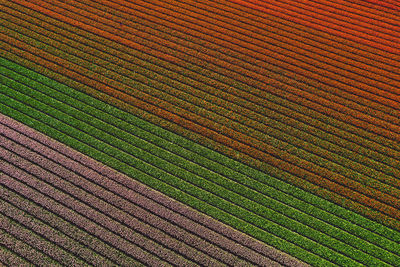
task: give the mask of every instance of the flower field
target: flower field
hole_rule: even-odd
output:
[[[1,262],[7,265],[30,263],[42,265],[134,265],[277,266],[400,266],[400,23],[398,5],[395,1],[323,0],[272,1],[250,0],[205,1],[201,0],[141,0],[135,1],[16,0],[0,2],[0,172]]]

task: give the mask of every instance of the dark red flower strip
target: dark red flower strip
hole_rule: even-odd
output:
[[[343,21],[359,26],[363,28],[367,28],[373,30],[390,35],[397,36],[400,29],[400,25],[396,25],[396,21],[390,20],[385,21],[385,17],[380,17],[365,11],[361,9],[354,9],[354,8],[342,5],[335,5],[330,1],[324,1],[321,3],[313,1],[302,0],[298,0],[290,2],[286,0],[279,0],[280,2],[289,3],[296,5],[304,9],[319,12],[320,14],[324,14],[326,19],[332,18],[339,19],[335,23],[340,23]],[[374,35],[378,32],[373,32]]]
[[[309,44],[315,44],[319,47],[346,57],[349,59],[354,59],[367,64],[371,64],[371,59],[374,59],[374,65],[388,71],[395,71],[398,75],[399,71],[396,67],[396,61],[387,55],[383,56],[376,53],[377,50],[365,45],[329,34],[285,19],[268,14],[259,10],[248,7],[229,1],[213,3],[217,1],[212,0],[210,5],[217,6],[221,6],[225,10],[238,14],[242,17],[250,20],[253,25],[259,25],[261,29],[263,24],[270,25],[273,27],[280,25],[276,28],[283,30],[278,32],[283,35],[286,32],[298,33],[301,40]],[[341,1],[339,0],[326,2],[326,5],[331,5],[339,9],[346,7],[349,11],[365,16],[365,14],[375,14],[376,9],[373,9],[363,12],[363,9],[356,6],[351,6],[350,1]],[[381,19],[387,23],[399,25],[399,21],[394,20],[386,17],[387,13],[379,13],[375,18]],[[307,40],[301,37],[305,35],[310,38]],[[349,5],[353,9],[349,10]],[[340,2],[340,4],[336,4],[336,2]]]
[[[361,14],[367,17],[372,16],[372,17],[376,16],[379,19],[388,23],[398,26],[400,25],[400,21],[398,17],[395,13],[390,11],[383,7],[383,8],[379,5],[373,5],[367,1],[351,0],[330,0],[329,3],[330,4],[340,8],[348,10],[354,13]]]
[[[269,7],[274,7],[289,10],[298,17],[300,17],[306,20],[320,24],[325,24],[327,27],[335,29],[343,29],[342,27],[346,28],[348,33],[355,36],[375,41],[376,43],[387,44],[390,42],[399,43],[400,39],[397,33],[400,29],[396,27],[393,32],[385,27],[376,27],[374,21],[369,21],[369,23],[363,23],[354,16],[342,16],[325,11],[325,8],[321,7],[317,8],[310,3],[312,1],[293,1],[289,2],[285,0],[276,0],[272,1],[268,1]],[[379,1],[383,3],[385,1]]]
[[[267,20],[259,17],[258,21],[249,14],[241,14],[242,11],[234,8],[223,1],[218,2],[199,0],[184,1],[180,0],[175,0],[172,5],[193,11],[189,14],[204,19],[214,18],[210,21],[222,27],[241,34],[241,35],[236,34],[235,38],[242,39],[242,35],[253,37],[246,39],[246,41],[268,49],[268,50],[275,49],[274,45],[287,49],[328,64],[332,67],[338,67],[340,74],[344,74],[342,70],[347,70],[351,72],[346,74],[351,75],[358,74],[370,78],[384,82],[390,82],[390,79],[399,80],[400,76],[394,72],[379,68],[367,61],[366,58],[349,53],[342,49],[335,49],[332,42],[327,45],[313,35],[307,33],[308,38],[304,38],[300,33],[303,33],[298,29],[290,28],[282,23],[271,19]],[[127,14],[138,14],[127,6],[135,7],[124,1],[112,0],[117,2],[110,2],[104,3],[104,7],[109,6],[113,8],[108,11],[113,14],[118,10],[122,11]],[[317,3],[310,1],[310,5],[315,4],[319,6]],[[123,18],[130,18],[126,14]],[[174,21],[177,25],[179,25],[178,21]],[[92,5],[91,1],[86,4]],[[91,0],[97,2],[100,0]],[[321,7],[327,7],[325,4]],[[330,40],[323,39],[326,42]]]
[[[386,0],[385,1],[381,0],[366,0],[366,2],[369,2],[375,5],[377,6],[375,7],[382,7],[386,8],[390,10],[395,10],[393,11],[399,12],[400,10],[400,6],[397,4],[400,4],[396,1],[392,1]]]

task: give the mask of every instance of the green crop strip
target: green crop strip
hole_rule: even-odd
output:
[[[202,177],[219,178],[222,185],[229,186],[236,191],[242,189],[251,199],[259,198],[264,202],[261,204],[271,206],[273,202],[276,209],[283,209],[284,207],[255,192],[221,177],[214,175],[207,170],[176,156],[172,153],[176,153],[195,162],[204,162],[203,154],[217,162],[221,162],[233,168],[229,169],[220,164],[214,163],[207,161],[207,168],[214,168],[217,173],[224,174],[232,179],[240,179],[242,183],[246,177],[232,170],[243,168],[250,174],[248,175],[266,182],[270,177],[244,166],[215,152],[212,152],[198,145],[139,119],[133,116],[107,105],[102,102],[89,97],[74,90],[47,79],[45,77],[23,69],[8,61],[2,60],[2,64],[14,69],[18,69],[21,73],[48,85],[55,88],[61,88],[65,93],[73,96],[97,108],[84,105],[49,88],[17,75],[10,76],[18,78],[20,82],[24,82],[34,87],[37,91],[31,92],[32,96],[44,101],[45,97],[38,92],[43,89],[49,96],[60,99],[61,96],[63,101],[69,101],[71,105],[81,109],[84,113],[78,115],[80,119],[92,120],[96,128],[92,127],[89,134],[100,135],[99,130],[96,129],[112,130],[112,133],[121,138],[132,141],[136,135],[141,137],[135,139],[136,145],[140,145],[154,154],[165,157],[166,161],[152,159],[154,165],[159,164],[168,165],[168,158],[182,168],[175,167],[177,171],[172,175],[158,170],[154,170],[154,166],[149,164],[146,164],[141,160],[150,161],[152,156],[142,150],[130,146],[132,150],[131,154],[137,155],[141,155],[141,159],[130,159],[131,155],[122,153],[117,149],[106,144],[72,128],[58,122],[53,118],[41,115],[37,117],[38,119],[45,118],[44,122],[54,125],[58,123],[59,127],[56,129],[65,129],[71,136],[75,136],[81,140],[97,146],[97,148],[114,156],[115,158],[110,157],[80,142],[42,124],[39,126],[34,127],[59,140],[105,163],[114,167],[147,184],[208,214],[258,238],[310,263],[322,262],[322,259],[318,258],[313,255],[303,251],[289,243],[280,240],[279,242],[272,236],[266,237],[266,233],[260,230],[255,227],[235,218],[228,214],[224,213],[214,207],[201,202],[197,199],[186,194],[174,188],[164,184],[147,175],[143,172],[150,172],[156,177],[164,179],[168,182],[176,181],[174,186],[179,187],[183,190],[193,190],[200,191],[199,187],[194,187],[190,184],[184,183],[175,176],[184,177],[191,179],[183,168],[197,172],[199,176],[195,179],[201,179],[201,182],[197,182],[198,186],[207,186],[209,191],[218,189],[223,191],[223,188],[213,185]],[[24,99],[29,106],[36,102],[37,107],[50,114],[57,114],[56,117],[61,120],[63,115],[65,121],[87,130],[87,125],[81,122],[74,122],[72,118],[60,112],[22,95],[17,94],[16,90],[5,87],[14,99]],[[275,197],[282,200],[287,199],[288,204],[292,206],[301,204],[303,207],[298,208],[309,210],[313,213],[311,206],[304,208],[305,203],[288,196],[283,196],[283,194],[252,179],[247,179],[246,183],[251,187],[263,190],[263,194],[268,195],[272,194]],[[256,217],[247,211],[236,207],[230,207],[232,205],[204,191],[193,194],[200,198],[207,199],[212,196],[213,200],[213,204],[219,207],[224,207],[230,212],[236,212],[241,217],[246,219],[250,216]],[[370,246],[369,250],[376,255],[389,262],[395,261],[398,257],[388,252],[366,243]],[[308,223],[322,223],[314,218],[300,213],[292,208],[286,207],[288,214],[291,214],[299,220],[303,220],[307,217]],[[73,114],[76,110],[52,98],[47,98],[49,105],[54,105],[60,110]],[[385,246],[384,240],[377,235],[363,231],[364,237],[380,243],[384,247],[390,248],[390,245]],[[5,100],[5,96],[1,96],[7,105],[14,103],[22,112],[26,112],[30,108],[25,105],[22,105],[11,99]],[[33,120],[19,113],[10,111],[11,115],[7,114],[19,120],[23,119],[29,126]],[[117,138],[112,139],[113,136],[109,135],[106,140],[115,146],[123,147],[128,145]],[[357,263],[343,257],[339,258],[334,261],[340,264],[355,264]],[[85,113],[100,116],[102,120],[106,121],[117,126],[118,128],[113,127],[108,124],[89,117]],[[230,193],[226,191],[222,195],[231,198],[230,201],[241,201],[246,200],[234,194],[227,196],[225,195]],[[351,224],[345,226],[346,222],[338,218],[333,218],[336,222],[351,229],[356,229]],[[171,150],[171,153],[157,148],[144,140],[148,140],[157,145]],[[120,162],[125,161],[130,165],[136,166],[142,168],[142,173]],[[368,264],[383,264],[383,262],[378,261],[370,256]],[[258,216],[259,223],[256,221],[252,222],[257,224],[268,222]],[[275,226],[271,230],[275,235],[280,228]],[[197,152],[197,154],[188,150],[184,150],[176,144]],[[268,210],[259,206],[261,214]],[[27,113],[33,116],[36,111],[32,110]],[[281,181],[274,181],[275,185],[281,183],[283,187],[284,185]],[[343,244],[344,248],[336,247],[343,250],[350,248]],[[333,258],[340,255],[335,253],[330,257]],[[272,216],[279,216],[275,213],[268,213]],[[312,248],[312,250],[317,251],[321,248]],[[101,112],[97,109],[105,110],[107,113]],[[254,205],[254,202],[248,202],[248,205]],[[348,238],[352,236],[342,232]],[[310,200],[316,196],[309,195]],[[290,185],[286,185],[286,189],[290,189]],[[170,173],[173,166],[169,165]],[[156,134],[152,135],[146,129]],[[156,135],[163,136],[164,140]],[[329,213],[324,216],[328,219]],[[335,230],[332,226],[329,231]],[[319,253],[328,253],[326,250]],[[4,110],[10,110],[4,106]],[[296,227],[293,223],[290,227]],[[295,234],[292,238],[298,238]],[[120,157],[121,161],[115,160]],[[395,244],[396,243],[385,240],[388,242]],[[196,183],[193,179],[191,183]],[[119,120],[115,117],[124,119]],[[266,200],[271,202],[267,204]],[[9,80],[7,83],[11,84]]]

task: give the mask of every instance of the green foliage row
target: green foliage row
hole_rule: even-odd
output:
[[[305,202],[283,193],[273,187],[277,186],[300,194],[299,190],[247,167],[243,166],[237,162],[137,118],[76,91],[59,84],[33,72],[25,70],[10,62],[1,60],[4,65],[47,85],[45,86],[3,68],[5,73],[22,83],[29,84],[35,91],[9,79],[2,78],[5,90],[11,98],[2,95],[4,102],[16,109],[37,118],[41,123],[14,111],[9,113],[18,114],[25,124],[35,121],[35,128],[127,174],[144,183],[262,240],[307,262],[329,264],[321,259],[284,240],[285,239],[341,265],[356,265],[357,263],[319,244],[324,244],[367,264],[383,264],[383,262],[298,222],[302,222],[328,234],[344,240],[376,257],[392,263],[399,260],[397,256],[336,228],[298,210],[303,210],[316,217],[322,215],[323,219],[351,231],[356,232],[366,239],[387,249],[395,243],[312,206]],[[303,235],[310,236],[319,243],[312,241],[280,226],[280,224]],[[262,192],[262,194],[241,185],[231,180],[245,184]],[[236,171],[240,168],[248,172],[248,176]],[[315,196],[309,194],[308,198],[315,202]],[[39,114],[38,109],[52,116]],[[198,199],[208,201],[211,205],[206,204]],[[61,93],[49,87],[61,89]],[[279,214],[283,213],[295,220]],[[43,122],[54,127],[44,126]],[[59,119],[72,126],[61,123]],[[31,109],[28,105],[32,105],[36,110]],[[282,236],[281,240],[273,235]],[[80,99],[79,101],[65,95]],[[271,187],[263,183],[271,183]],[[229,213],[222,212],[219,207]],[[230,204],[234,201],[237,206]],[[261,229],[269,231],[272,235]]]

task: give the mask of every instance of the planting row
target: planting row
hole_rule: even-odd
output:
[[[8,246],[18,243],[19,240],[17,240],[2,230],[0,230],[1,239],[0,252],[0,263],[7,266],[25,266],[29,265],[30,262],[16,253],[11,250]]]
[[[58,246],[53,242],[56,238],[56,236],[50,237],[44,237],[43,235],[36,233],[30,229],[23,226],[17,220],[13,218],[16,214],[8,208],[5,203],[4,206],[2,204],[0,215],[0,228],[16,238],[27,244],[29,246],[41,252],[38,256],[44,258],[41,260],[37,258],[36,262],[42,264],[46,260],[46,265],[59,266],[68,265],[66,266],[77,265],[84,265],[88,263],[82,260],[68,252],[64,249]],[[8,213],[14,213],[12,214],[6,214]]]
[[[86,233],[86,235],[81,235],[80,237],[74,236],[73,232],[63,232],[60,228],[53,225],[56,220],[59,224],[62,224],[63,219],[59,218],[48,221],[44,221],[28,212],[20,209],[11,203],[12,193],[5,188],[2,188],[2,193],[6,194],[11,199],[5,199],[1,207],[1,212],[16,221],[27,229],[48,240],[58,246],[57,250],[63,249],[73,255],[77,260],[81,259],[85,264],[102,265],[122,264],[122,262],[115,262],[100,254],[102,249],[104,253],[105,248],[100,246],[94,250],[91,248],[86,246],[84,240],[91,240],[90,236]],[[113,250],[110,249],[107,251],[113,253]],[[6,198],[4,194],[2,198]],[[40,249],[39,245],[36,249]],[[71,230],[73,229],[69,228],[67,229]],[[63,262],[64,260],[59,261]],[[45,213],[49,211],[45,211]]]
[[[23,261],[30,263],[35,262],[44,266],[52,265],[55,266],[61,266],[55,260],[35,249],[31,246],[20,239],[11,234],[5,230],[0,225],[0,235],[1,237],[0,242],[2,249],[4,246],[7,250],[12,251],[18,255],[21,260],[21,257]],[[5,177],[4,173],[0,175],[1,178]],[[4,225],[6,220],[2,220],[3,223]],[[2,217],[0,213],[0,218]],[[0,256],[3,257],[4,255]]]
[[[73,242],[77,243],[77,249],[80,246],[87,249],[87,255],[83,249],[79,251],[82,258],[95,264],[97,260],[98,264],[110,262],[122,266],[135,266],[138,262],[126,254],[123,249],[119,246],[114,247],[115,243],[111,242],[110,236],[104,235],[104,232],[87,231],[93,224],[89,224],[86,229],[79,221],[79,217],[75,218],[71,216],[71,212],[64,212],[69,210],[43,195],[45,201],[41,200],[41,194],[27,187],[32,194],[31,196],[20,190],[26,185],[20,184],[23,187],[18,188],[18,184],[8,183],[4,184],[0,187],[1,197],[4,205],[17,210],[33,219],[33,223],[43,223],[51,227],[58,232],[58,236],[68,238]],[[13,181],[11,177],[4,174],[9,181]]]

